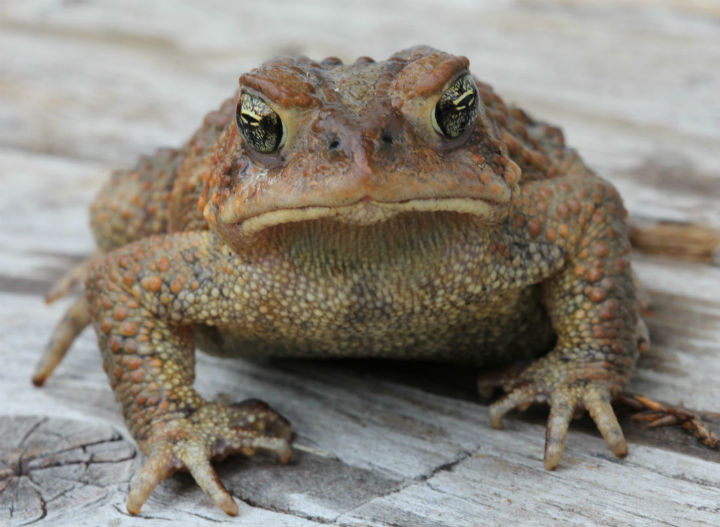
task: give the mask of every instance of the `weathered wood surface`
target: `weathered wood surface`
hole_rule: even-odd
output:
[[[136,519],[123,509],[129,480],[143,463],[124,427],[103,373],[92,333],[84,333],[46,387],[34,390],[28,382],[39,352],[66,304],[45,307],[43,292],[70,264],[93,250],[86,218],[87,205],[111,168],[162,145],[177,145],[191,133],[203,114],[234,90],[238,73],[279,52],[382,58],[403,47],[422,42],[469,56],[475,73],[536,115],[562,125],[569,140],[599,172],[616,183],[634,215],[651,218],[695,221],[720,227],[720,3],[711,1],[477,2],[296,2],[62,2],[58,0],[0,1],[0,363],[0,525],[171,525],[231,523],[254,525],[643,525],[712,526],[720,524],[720,456],[675,429],[647,431],[623,417],[631,454],[621,462],[612,457],[587,418],[574,423],[561,467],[553,473],[542,469],[543,410],[509,418],[505,432],[489,429],[485,403],[475,396],[471,371],[392,363],[283,361],[267,364],[199,357],[197,388],[209,397],[262,397],[292,420],[299,443],[317,448],[317,453],[299,452],[292,466],[278,466],[271,457],[226,460],[218,472],[241,506],[239,519],[227,518],[207,501],[188,476],[175,476],[159,487]],[[650,323],[654,349],[642,358],[629,390],[702,411],[720,429],[720,267],[637,255],[635,267],[656,305]]]

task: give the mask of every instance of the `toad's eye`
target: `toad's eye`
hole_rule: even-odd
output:
[[[267,154],[275,151],[284,143],[283,124],[279,115],[258,97],[248,93],[243,93],[237,105],[236,118],[237,125],[243,137],[252,149],[258,152]]]
[[[465,74],[454,81],[450,87],[445,91],[438,101],[432,114],[432,121],[433,127],[437,132],[446,137],[452,139],[459,137],[474,123],[478,112],[477,100],[478,100],[477,88],[471,74]]]

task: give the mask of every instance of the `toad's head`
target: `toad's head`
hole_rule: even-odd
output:
[[[422,214],[460,215],[492,226],[505,218],[511,198],[519,182],[520,168],[511,160],[485,107],[494,95],[488,86],[477,83],[468,71],[468,60],[426,47],[417,47],[399,52],[383,63],[362,57],[349,66],[331,57],[319,63],[305,58],[276,58],[241,77],[235,120],[220,137],[202,203],[207,222],[231,243],[277,226],[329,220],[356,226],[374,225],[402,215],[408,218]]]

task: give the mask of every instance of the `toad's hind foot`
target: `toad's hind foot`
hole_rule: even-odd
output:
[[[80,262],[68,271],[59,279],[54,283],[45,295],[45,299],[46,303],[50,304],[61,298],[65,297],[75,288],[84,283],[93,259],[101,255],[101,253],[95,253],[94,255]]]
[[[256,400],[249,400],[235,405],[227,406],[215,403],[207,403],[187,418],[183,417],[159,422],[153,425],[149,438],[141,442],[141,446],[148,456],[146,464],[133,482],[128,496],[127,509],[130,514],[137,514],[156,486],[163,480],[178,470],[188,470],[197,483],[216,505],[229,515],[238,515],[238,508],[232,497],[219,479],[210,462],[211,459],[220,459],[237,452],[251,457],[258,449],[275,452],[282,463],[288,463],[291,456],[290,439],[291,435],[289,422],[263,402]]]
[[[67,310],[58,324],[45,348],[31,380],[35,386],[42,386],[62,360],[75,339],[90,322],[89,307],[84,297],[75,300]],[[99,252],[80,262],[67,272],[51,286],[45,297],[46,303],[50,304],[63,297],[68,295],[71,291],[84,282],[88,274],[90,266],[95,258],[102,256]]]
[[[42,386],[63,358],[75,339],[90,322],[90,314],[87,302],[84,297],[76,300],[68,309],[56,327],[51,338],[45,348],[31,380],[35,386]]]

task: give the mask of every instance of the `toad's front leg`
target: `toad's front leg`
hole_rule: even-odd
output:
[[[212,325],[234,315],[229,305],[239,305],[224,295],[234,289],[232,262],[221,261],[223,255],[232,255],[225,247],[218,248],[216,239],[208,232],[191,232],[163,237],[148,238],[123,247],[92,266],[87,283],[87,296],[104,361],[104,366],[117,399],[121,403],[126,423],[148,460],[133,484],[128,497],[127,510],[136,515],[156,485],[177,470],[188,470],[211,499],[228,514],[238,514],[237,506],[213,470],[210,461],[237,452],[252,456],[257,449],[275,451],[283,463],[290,459],[290,427],[287,421],[261,401],[247,401],[234,406],[207,402],[193,389],[195,349],[192,326]]]
[[[490,406],[491,425],[501,428],[503,417],[509,410],[538,402],[550,404],[550,413],[547,424],[544,463],[547,469],[555,469],[563,452],[569,424],[573,417],[584,410],[588,411],[612,452],[619,456],[626,455],[627,445],[611,405],[627,382],[638,355],[639,347],[647,343],[644,325],[639,315],[629,257],[629,250],[622,203],[617,193],[609,184],[588,176],[589,183],[581,181],[581,201],[560,188],[549,211],[550,218],[547,230],[567,233],[565,249],[569,257],[562,270],[542,283],[542,299],[557,334],[557,342],[553,351],[533,363],[521,373],[507,380],[504,385],[508,395]],[[567,226],[572,219],[576,223],[574,234]]]

